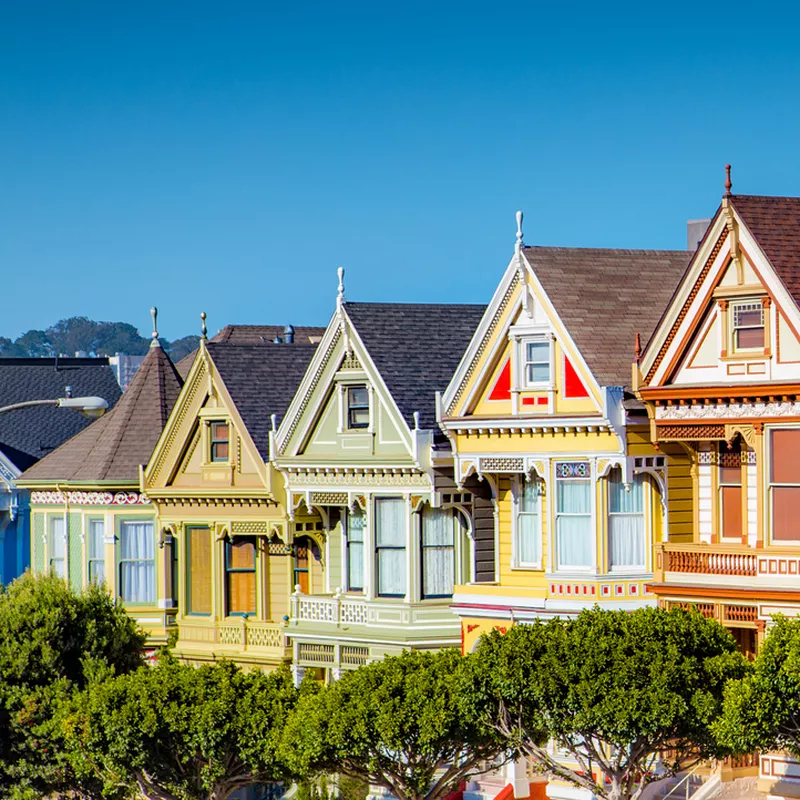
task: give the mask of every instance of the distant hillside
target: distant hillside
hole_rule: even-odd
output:
[[[121,322],[99,322],[83,317],[72,317],[59,321],[45,330],[29,330],[14,341],[6,337],[0,337],[0,357],[51,357],[57,354],[74,356],[76,352],[83,351],[90,355],[103,356],[114,356],[117,352],[129,355],[141,355],[146,354],[151,338],[142,336],[132,324]],[[187,336],[171,342],[162,338],[160,342],[175,363],[197,348],[198,336]]]

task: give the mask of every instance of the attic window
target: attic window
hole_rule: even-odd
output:
[[[222,421],[215,421],[210,423],[210,460],[213,462],[221,462],[228,461],[229,457],[229,426],[228,422]]]
[[[365,429],[369,427],[369,394],[366,386],[355,386],[347,389],[347,425],[348,429]]]
[[[764,348],[765,333],[763,304],[759,301],[746,301],[732,304],[732,325],[734,350],[759,350]]]
[[[550,380],[551,347],[549,341],[543,337],[523,340],[524,376],[526,385],[547,384]]]

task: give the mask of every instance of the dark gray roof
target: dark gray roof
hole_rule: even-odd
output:
[[[408,424],[413,428],[413,412],[420,411],[420,427],[437,430],[435,412],[435,391],[445,391],[485,311],[485,305],[376,303],[357,303],[347,302],[345,310]]]
[[[0,358],[0,407],[18,402],[40,399],[53,399],[65,397],[65,386],[71,386],[73,396],[98,396],[104,398],[112,408],[122,393],[107,358],[61,358],[57,359],[47,358]],[[21,469],[25,469],[49,453],[90,424],[92,420],[72,410],[54,407],[34,407],[0,414],[0,449]]]
[[[209,342],[207,346],[209,354],[243,421],[259,452],[265,460],[269,457],[269,432],[271,428],[270,414],[276,414],[279,422],[286,411],[303,378],[317,344],[233,344]]]

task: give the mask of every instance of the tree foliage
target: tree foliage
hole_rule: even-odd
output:
[[[277,754],[285,720],[299,695],[286,668],[269,674],[256,670],[244,672],[228,661],[197,668],[180,663],[164,654],[156,665],[91,686],[77,701],[75,711],[68,720],[67,728],[74,766],[79,774],[102,781],[104,797],[124,796],[134,786],[150,800],[224,800],[236,789],[254,783],[265,783],[283,780],[289,774]]]
[[[58,722],[62,709],[74,692],[84,689],[90,681],[105,675],[127,672],[143,664],[144,638],[122,608],[116,605],[103,588],[93,585],[80,594],[72,592],[64,581],[54,576],[32,576],[26,573],[0,592],[0,797],[39,797],[62,789],[75,788],[75,781],[64,753]]]
[[[435,800],[458,789],[461,782],[482,770],[482,763],[503,756],[507,748],[501,737],[471,716],[462,691],[466,684],[462,677],[466,661],[456,650],[435,653],[412,651],[367,665],[348,673],[316,695],[301,699],[287,726],[282,746],[285,761],[296,773],[308,777],[320,772],[338,773],[384,787],[401,800]]]
[[[471,666],[472,698],[487,720],[535,763],[540,770],[611,800],[636,800],[648,784],[677,773],[700,760],[722,754],[710,728],[721,712],[725,681],[743,676],[748,668],[731,635],[720,625],[693,611],[648,609],[629,612],[586,610],[572,620],[559,619],[516,626],[503,635],[495,631],[483,637]],[[577,772],[569,768],[547,745],[550,740],[579,764]]]
[[[785,749],[800,758],[800,620],[777,617],[755,660],[753,671],[742,679],[732,682],[726,687],[723,714],[714,728],[723,745],[740,754],[758,750]]]

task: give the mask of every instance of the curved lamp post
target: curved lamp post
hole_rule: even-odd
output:
[[[37,406],[53,406],[72,409],[90,418],[97,418],[103,415],[108,408],[108,404],[105,399],[98,397],[66,397],[46,400],[33,400],[20,402],[0,407],[0,413]]]

